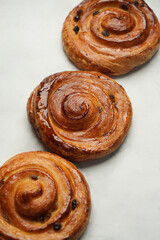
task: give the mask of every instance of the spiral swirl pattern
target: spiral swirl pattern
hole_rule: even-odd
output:
[[[0,171],[0,232],[2,239],[52,239],[56,240],[69,239],[78,239],[85,229],[88,223],[90,212],[90,197],[88,185],[82,174],[78,171],[74,165],[59,156],[44,152],[30,152],[17,155],[6,162],[2,167]]]
[[[153,12],[143,0],[85,0],[71,11],[64,24],[62,35],[64,49],[71,61],[73,61],[80,69],[89,70],[95,70],[107,74],[114,75],[118,75],[126,73],[150,59],[158,49],[160,36],[160,26],[157,18]]]
[[[116,149],[122,142],[128,132],[131,123],[132,113],[131,103],[123,88],[114,81],[106,76],[96,72],[62,72],[51,76],[43,80],[41,84],[34,90],[29,99],[27,107],[29,119],[43,142],[53,151],[71,160],[79,161],[83,161],[100,157],[110,153]]]

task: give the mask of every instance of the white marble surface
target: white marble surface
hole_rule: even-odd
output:
[[[90,223],[85,233],[82,237],[83,240],[160,240],[160,143],[159,139],[160,133],[160,53],[158,52],[149,63],[125,76],[121,77],[116,77],[117,82],[121,84],[126,90],[132,102],[133,110],[133,123],[128,136],[118,151],[108,157],[86,164],[76,164],[79,169],[83,172],[90,186],[92,198],[92,211]],[[4,163],[7,159],[20,152],[35,150],[45,150],[28,122],[26,112],[26,103],[30,93],[37,84],[45,77],[56,72],[67,70],[76,70],[77,68],[69,62],[62,49],[61,36],[62,25],[69,11],[81,1],[77,0],[0,0],[0,164]],[[160,0],[147,0],[147,3],[152,7],[160,20]]]

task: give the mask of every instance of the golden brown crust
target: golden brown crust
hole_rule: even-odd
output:
[[[62,240],[66,239],[71,240],[77,240],[79,238],[86,228],[89,220],[91,205],[90,194],[88,185],[84,177],[73,164],[58,156],[47,152],[29,152],[16,155],[9,160],[1,167],[0,172],[0,235],[1,239],[29,240],[35,240],[39,239],[44,240],[48,239],[53,240]]]
[[[130,128],[132,116],[132,109],[130,101],[125,91],[118,83],[104,75],[97,72],[88,72],[77,71],[73,72],[63,72],[52,75],[42,81],[39,86],[35,88],[28,101],[27,108],[29,119],[43,142],[54,152],[65,157],[70,160],[79,161],[83,161],[90,160],[104,156],[112,152],[122,143]]]
[[[157,18],[153,12],[143,0],[122,0],[85,0],[72,10],[69,14],[64,23],[62,34],[62,37],[64,49],[69,58],[79,69],[99,71],[106,74],[113,75],[120,75],[126,73],[149,60],[155,53],[158,49],[160,44],[160,26]]]

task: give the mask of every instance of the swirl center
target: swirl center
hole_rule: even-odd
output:
[[[69,118],[73,120],[75,119],[75,120],[83,118],[88,112],[89,107],[88,106],[87,102],[86,101],[83,97],[79,96],[79,94],[75,94],[68,96],[65,100],[63,105],[63,109],[64,113],[65,114],[67,118]]]
[[[14,175],[14,179],[17,183],[17,187],[15,193],[15,203],[16,211],[21,215],[28,217],[32,219],[36,218],[47,212],[53,206],[55,201],[56,201],[56,189],[55,185],[54,180],[49,177],[45,173],[41,172],[38,173],[39,176],[36,181],[31,178],[30,173],[30,171],[26,172],[21,172]],[[5,201],[2,201],[2,208],[5,213],[6,205]],[[12,179],[9,180],[8,187],[10,184]],[[21,181],[21,176],[23,179],[23,181]],[[37,176],[37,174],[35,171],[34,174],[36,173]]]
[[[82,83],[76,82],[68,84],[67,84],[62,87],[54,93],[50,99],[49,105],[50,115],[50,124],[54,123],[60,127],[66,130],[73,131],[82,131],[87,129],[94,125],[97,120],[99,116],[98,108],[99,104],[98,100],[96,99],[92,93],[88,91],[88,85],[83,85],[86,89],[81,90],[80,85]]]
[[[135,27],[135,20],[129,13],[125,11],[118,10],[116,11],[111,11],[109,12],[102,18],[101,25],[103,29],[111,33],[117,34],[121,34],[129,32]]]

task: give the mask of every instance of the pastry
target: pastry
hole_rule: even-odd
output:
[[[28,101],[27,108],[29,118],[37,133],[43,142],[48,146],[50,150],[70,160],[79,161],[83,161],[90,160],[104,156],[114,151],[122,143],[130,128],[132,116],[132,110],[130,101],[124,89],[116,82],[107,76],[97,72],[74,71],[72,72],[63,72],[52,75],[43,80],[39,85],[32,93]]]
[[[89,219],[91,206],[89,188],[87,183],[84,177],[73,164],[58,156],[47,152],[27,152],[16,155],[9,160],[1,167],[0,172],[0,239],[21,240],[47,240],[45,239],[54,240],[77,240],[86,229]]]
[[[149,60],[155,53],[158,50],[160,41],[160,26],[157,17],[149,6],[142,0],[137,1],[133,0],[85,0],[72,10],[69,14],[64,23],[62,34],[62,37],[64,49],[70,60],[79,68],[83,70],[89,70],[98,71],[110,75],[120,75],[126,73]]]

